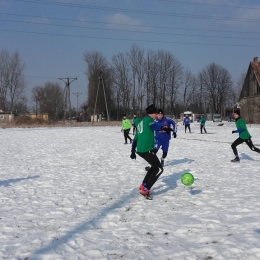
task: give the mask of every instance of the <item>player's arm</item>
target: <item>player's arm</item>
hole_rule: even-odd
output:
[[[162,128],[160,124],[158,124],[155,122],[154,122],[150,124],[150,129],[154,131],[161,131],[161,127]]]
[[[232,133],[243,133],[241,132],[245,131],[246,126],[243,120],[239,119],[241,120],[239,121],[237,126],[237,130],[232,131]]]

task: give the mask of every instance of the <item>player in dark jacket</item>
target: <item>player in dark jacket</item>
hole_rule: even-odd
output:
[[[171,138],[171,134],[169,131],[168,133],[164,131],[156,131],[155,134],[155,141],[154,150],[156,154],[160,148],[162,149],[163,153],[161,159],[161,163],[163,167],[164,165],[164,159],[166,158],[168,151],[169,146],[169,142]],[[164,114],[162,109],[159,109],[158,112],[157,119],[155,120],[155,124],[159,126],[161,128],[165,126],[172,130],[173,132],[173,137],[176,138],[177,136],[177,127],[175,121],[170,118],[166,117],[164,117]]]
[[[129,119],[127,119],[126,114],[123,115],[122,124],[122,130],[124,134],[125,144],[127,144],[127,139],[131,140],[130,141],[130,143],[132,143],[132,139],[131,138],[129,135],[129,134],[131,127],[131,123]]]
[[[187,129],[188,128],[190,133],[191,133],[190,124],[190,119],[188,115],[186,114],[183,121],[183,125],[185,126],[185,134]]]
[[[132,120],[133,132],[133,136],[136,132],[136,130],[138,125],[141,121],[142,120],[138,117],[137,117],[136,113],[135,113]]]
[[[200,130],[202,135],[203,131],[203,129],[206,134],[207,132],[205,126],[206,120],[204,116],[205,115],[201,115],[200,122]]]
[[[233,114],[234,118],[235,118],[235,122],[237,129],[232,131],[232,135],[234,133],[239,133],[239,138],[238,138],[232,143],[231,147],[235,156],[235,158],[230,162],[239,162],[240,160],[236,147],[244,142],[246,143],[251,150],[256,152],[260,153],[260,149],[254,146],[251,139],[251,136],[248,131],[246,125],[245,121],[240,116],[240,110],[235,110]]]

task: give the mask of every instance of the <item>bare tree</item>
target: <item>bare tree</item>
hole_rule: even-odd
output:
[[[21,60],[18,52],[17,52],[12,55],[10,65],[10,73],[9,92],[10,104],[9,108],[12,112],[14,106],[19,99],[22,94],[23,94],[25,87],[26,86],[24,77],[23,72],[25,65]]]
[[[219,65],[214,64],[216,63],[211,63],[202,70],[200,74],[200,78],[202,86],[202,87],[205,91],[206,96],[209,101],[209,105],[212,109],[212,113],[221,113],[223,112],[223,108],[228,98],[230,98],[230,94],[232,93],[232,82],[230,73],[224,68]]]
[[[146,75],[145,86],[146,96],[146,100],[147,106],[152,103],[157,104],[158,96],[157,98],[158,90],[158,82],[159,72],[158,55],[155,51],[149,50],[147,53],[145,71]]]
[[[130,109],[130,102],[131,88],[130,71],[130,67],[127,58],[123,53],[119,53],[119,54],[113,56],[112,59],[113,82],[116,91],[115,92],[117,102],[117,106],[119,110],[121,105],[123,109],[123,113],[129,113]]]
[[[137,76],[137,84],[138,82],[137,89],[137,104],[139,111],[140,116],[143,112],[144,107],[143,107],[145,92],[144,84],[145,82],[145,53],[144,49],[139,48],[137,52],[136,68]]]
[[[137,77],[136,79],[137,71],[137,64],[138,46],[137,48],[136,44],[133,44],[131,48],[129,53],[127,53],[128,62],[131,68],[132,80],[132,106],[134,111],[135,111],[137,104],[136,93],[138,92],[136,91],[137,85]]]
[[[44,86],[37,86],[32,89],[32,99],[37,105],[39,110],[35,107],[36,114],[38,111],[41,113],[48,113],[51,120],[54,120],[61,119],[63,114],[63,91],[61,87],[58,83],[47,82]]]
[[[0,95],[5,101],[5,105],[8,109],[12,111],[15,104],[19,99],[23,93],[26,85],[23,73],[25,65],[21,60],[18,52],[13,53],[15,54],[10,55],[7,51],[3,50],[0,54]]]
[[[158,58],[159,70],[158,81],[159,79],[158,86],[159,91],[158,94],[158,106],[165,110],[167,103],[168,103],[166,98],[167,94],[166,93],[168,85],[169,80],[171,77],[172,69],[174,62],[174,57],[170,52],[166,52],[162,50],[159,50],[158,53]]]
[[[171,65],[169,71],[169,76],[167,82],[166,94],[167,96],[167,101],[169,104],[170,112],[173,116],[174,112],[175,111],[173,111],[176,106],[176,101],[178,96],[178,92],[180,88],[182,83],[183,69],[183,68],[180,62],[172,55],[172,60]]]
[[[131,48],[129,54],[128,52],[128,57],[129,63],[131,67],[132,81],[131,79],[132,85],[132,105],[134,112],[138,112],[139,110],[139,115],[141,115],[143,111],[144,94],[145,90],[144,88],[145,76],[145,53],[144,49],[140,48],[135,43]]]
[[[4,101],[6,100],[7,92],[9,84],[9,74],[10,60],[10,56],[8,52],[4,50],[0,52],[0,93],[1,99],[2,97]]]
[[[87,67],[86,73],[88,80],[88,102],[89,112],[93,114],[96,105],[98,114],[102,113],[106,114],[106,105],[105,98],[107,101],[109,111],[113,107],[112,98],[112,85],[111,70],[105,58],[102,53],[96,51],[92,52],[85,51],[83,54],[85,63],[86,61]],[[104,96],[103,85],[105,90],[105,94]],[[97,97],[97,102],[95,101]]]
[[[21,114],[28,113],[27,100],[28,99],[24,96],[21,96],[19,99],[19,101],[15,103],[14,107],[13,105],[13,112],[17,114]]]
[[[196,77],[193,75],[192,75],[191,71],[187,70],[186,70],[184,74],[183,85],[183,101],[184,109],[187,110],[189,105],[194,101],[194,99],[196,88]]]

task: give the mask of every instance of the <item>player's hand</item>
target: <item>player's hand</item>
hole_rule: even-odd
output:
[[[168,132],[169,130],[170,129],[166,126],[162,126],[161,129],[161,131]]]
[[[136,155],[135,152],[132,152],[130,156],[131,159],[136,159]]]
[[[165,126],[164,125],[161,129],[161,131],[166,132],[168,134],[170,134],[171,131],[174,131],[172,129]]]
[[[176,138],[177,136],[177,134],[175,133],[173,133],[173,137]]]
[[[234,130],[233,129],[232,134],[237,132]]]

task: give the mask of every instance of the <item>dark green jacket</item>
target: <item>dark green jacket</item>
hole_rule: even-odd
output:
[[[205,117],[201,117],[200,122],[201,125],[204,126],[205,126],[206,121]]]
[[[142,120],[138,117],[134,118],[133,119],[133,123],[137,128],[138,125],[141,121]]]
[[[151,124],[154,124],[154,119],[147,115],[143,119],[138,125],[137,127],[137,131],[135,135],[134,140],[138,142],[137,143],[136,151],[139,152],[144,153],[142,152],[147,152],[153,149],[154,145],[154,132],[150,127]]]
[[[238,134],[239,132],[239,137],[243,140],[245,140],[251,137],[247,129],[246,124],[243,118],[239,117],[240,118],[237,118],[235,122],[237,128]]]

